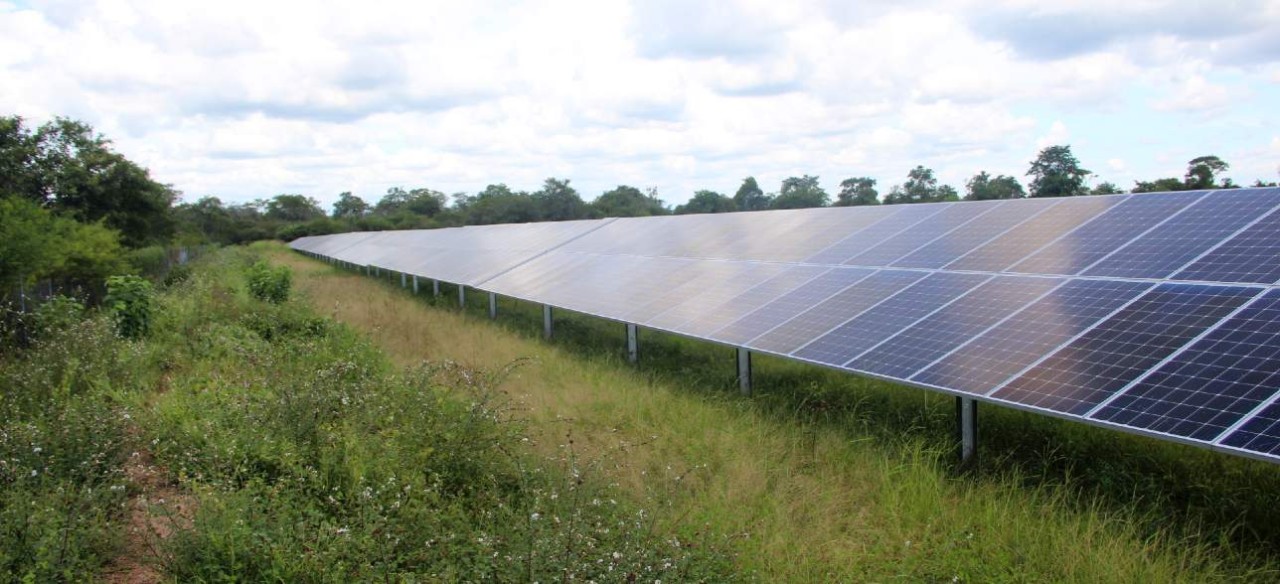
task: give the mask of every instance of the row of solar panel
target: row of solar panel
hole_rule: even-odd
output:
[[[590,254],[552,253],[489,283],[493,291],[610,318],[835,367],[1013,404],[1208,444],[1219,444],[1268,455],[1280,455],[1280,426],[1274,423],[1280,366],[1280,290],[1257,287],[917,271],[732,262],[708,262],[682,258],[605,258]],[[1272,407],[1243,425],[1249,415],[1269,403]]]
[[[1273,212],[1280,203],[1280,189],[1243,189],[1138,195],[862,208],[832,213],[748,214],[620,220],[565,247],[567,251],[790,262],[835,265],[937,269],[968,271],[1275,284],[1280,276],[1280,213]]]

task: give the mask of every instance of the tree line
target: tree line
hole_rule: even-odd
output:
[[[483,224],[823,207],[1115,194],[1123,191],[1108,181],[1089,186],[1090,171],[1083,168],[1067,144],[1045,147],[1028,165],[1026,187],[1016,177],[979,172],[965,183],[964,192],[938,181],[933,170],[921,165],[909,170],[904,180],[881,193],[874,178],[859,175],[842,180],[834,196],[822,187],[817,176],[787,177],[775,192],[766,192],[754,177],[744,178],[733,195],[700,189],[686,203],[671,207],[655,191],[622,184],[587,201],[565,178],[547,178],[536,192],[518,191],[497,182],[476,193],[447,194],[430,188],[390,188],[376,202],[344,191],[327,211],[312,196],[286,193],[245,203],[225,203],[214,195],[183,203],[177,189],[153,180],[147,170],[113,150],[111,142],[85,123],[61,117],[33,129],[18,116],[0,117],[0,284],[6,289],[32,278],[92,279],[118,271],[161,245],[232,244],[268,238],[292,239],[296,237],[350,231],[427,228]],[[1136,182],[1130,192],[1142,192],[1237,187],[1224,176],[1230,165],[1210,154],[1189,161],[1184,176]],[[1254,186],[1276,185],[1257,181]]]

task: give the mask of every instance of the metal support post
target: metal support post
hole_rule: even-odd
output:
[[[412,276],[412,284],[413,294],[416,295],[419,293],[419,279],[417,275]]]
[[[496,320],[497,316],[498,304],[498,298],[497,294],[493,292],[488,292],[489,306],[489,318],[492,320]]]
[[[437,279],[433,281],[433,295],[437,297],[441,296],[440,287],[440,281]]]
[[[977,437],[978,431],[977,408],[977,401],[967,397],[956,397],[956,405],[958,440],[960,447],[960,460],[963,465],[970,465],[975,461],[977,453]]]
[[[740,390],[743,395],[751,395],[752,391],[752,373],[751,352],[745,348],[740,347],[736,349],[738,378]]]
[[[402,288],[407,287],[407,276],[406,274],[402,272],[401,275],[401,284]]]
[[[458,287],[458,292],[459,308],[465,308],[466,298],[465,285],[459,284]]]
[[[626,323],[628,361],[633,364],[638,362],[638,328],[636,324]]]
[[[544,339],[551,339],[553,334],[553,308],[549,305],[544,305],[543,308],[544,334]]]
[[[367,265],[365,267],[365,274],[366,276],[370,276],[372,274],[372,270],[371,266]]]

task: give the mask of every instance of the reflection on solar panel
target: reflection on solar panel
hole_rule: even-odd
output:
[[[1214,439],[1280,390],[1280,290],[1272,290],[1175,356],[1168,362],[1093,414],[1096,419],[1207,441]]]
[[[358,233],[302,238],[291,245],[311,254],[463,284],[526,300],[1022,408],[1280,462],[1280,189],[1240,189],[1156,194],[802,210],[471,227],[425,231]]]

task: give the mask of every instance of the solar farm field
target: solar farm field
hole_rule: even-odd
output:
[[[642,328],[639,366],[628,365],[623,325],[607,319],[557,311],[554,339],[543,341],[543,310],[538,304],[500,298],[497,322],[486,319],[486,295],[464,290],[467,309],[458,311],[458,288],[445,284],[438,299],[424,287],[416,297],[394,273],[383,272],[381,282],[275,250],[271,257],[297,271],[299,288],[314,306],[365,333],[403,367],[429,358],[497,370],[513,367],[501,386],[528,424],[528,450],[551,459],[580,461],[583,472],[617,485],[631,497],[663,511],[656,524],[709,536],[733,558],[734,573],[749,581],[855,581],[896,579],[935,581],[1265,581],[1276,576],[1277,524],[1275,499],[1280,477],[1272,464],[1010,409],[983,408],[981,461],[962,470],[955,462],[953,398],[778,358],[761,356],[755,363],[753,395],[739,394],[732,348]]]

